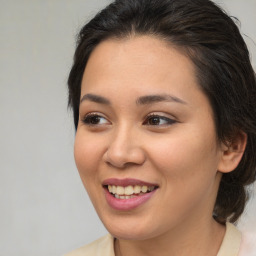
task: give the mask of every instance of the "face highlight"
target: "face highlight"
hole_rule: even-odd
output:
[[[81,89],[81,100],[79,112],[79,120],[75,143],[75,158],[77,167],[83,183],[99,216],[106,227],[115,237],[138,240],[156,237],[169,232],[183,225],[189,225],[197,220],[211,218],[220,179],[220,174],[217,170],[221,160],[222,151],[216,137],[212,108],[207,98],[200,89],[196,78],[193,64],[187,57],[158,39],[148,36],[141,36],[117,41],[109,40],[100,43],[92,53],[85,69]]]

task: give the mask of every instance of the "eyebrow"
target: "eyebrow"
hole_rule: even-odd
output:
[[[188,104],[185,101],[175,96],[166,94],[160,94],[158,95],[148,95],[140,97],[136,100],[136,103],[139,105],[144,105],[156,103],[161,102],[174,102],[184,104]]]
[[[84,95],[81,99],[80,102],[81,103],[86,100],[97,103],[108,105],[110,105],[110,101],[107,99],[101,96],[93,94],[88,94]]]
[[[136,104],[139,105],[146,105],[161,102],[174,102],[184,104],[188,104],[185,101],[175,96],[166,94],[159,94],[155,95],[148,95],[139,97],[136,101]],[[112,103],[106,98],[98,95],[92,94],[86,94],[81,98],[80,103],[87,100],[93,102],[108,105],[109,105]]]

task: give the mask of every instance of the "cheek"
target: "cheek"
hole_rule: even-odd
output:
[[[178,222],[183,219],[187,218],[190,213],[195,212],[195,209],[199,209],[202,211],[212,210],[215,194],[218,187],[216,182],[216,178],[218,157],[216,156],[216,152],[209,143],[206,145],[204,140],[188,141],[182,140],[185,144],[179,143],[182,141],[178,139],[173,139],[171,140],[156,144],[151,149],[154,156],[154,167],[162,177],[162,195],[158,208],[165,208],[166,212],[162,213],[162,219],[166,219],[170,222]]]
[[[99,192],[102,188],[100,184],[99,177],[100,166],[102,162],[102,155],[104,151],[103,142],[105,141],[101,138],[96,137],[98,136],[93,136],[83,131],[78,129],[75,140],[74,149],[74,155],[76,164],[80,177],[85,188],[96,210],[99,208],[97,203],[100,197]]]
[[[173,136],[163,138],[162,140],[157,140],[151,144],[150,150],[153,164],[162,174],[166,179],[166,183],[169,180],[175,184],[193,182],[201,182],[205,179],[212,179],[216,172],[219,160],[218,154],[217,152],[215,138],[209,133],[204,135],[200,135],[191,131],[187,131],[186,133],[177,133]]]
[[[80,175],[83,182],[84,184],[86,180],[88,180],[96,175],[97,164],[99,164],[101,151],[100,144],[92,136],[84,134],[78,130],[76,135],[74,147],[74,154],[76,165]]]

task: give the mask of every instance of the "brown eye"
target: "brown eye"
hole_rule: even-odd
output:
[[[87,125],[100,125],[107,124],[109,123],[107,119],[99,115],[95,114],[91,114],[87,115],[83,120],[83,124],[84,123]]]
[[[168,118],[164,116],[154,115],[148,117],[147,118],[143,124],[146,125],[151,125],[155,126],[168,125],[174,124],[176,121],[172,119]]]
[[[161,121],[160,117],[156,116],[152,117],[148,119],[148,124],[151,125],[158,125],[162,122]]]

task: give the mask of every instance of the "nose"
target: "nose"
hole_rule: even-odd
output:
[[[141,165],[145,162],[146,156],[144,151],[138,140],[138,133],[136,137],[136,132],[131,129],[126,128],[113,132],[110,142],[104,154],[103,158],[106,163],[114,167],[119,169],[123,169],[128,166],[135,165]]]

